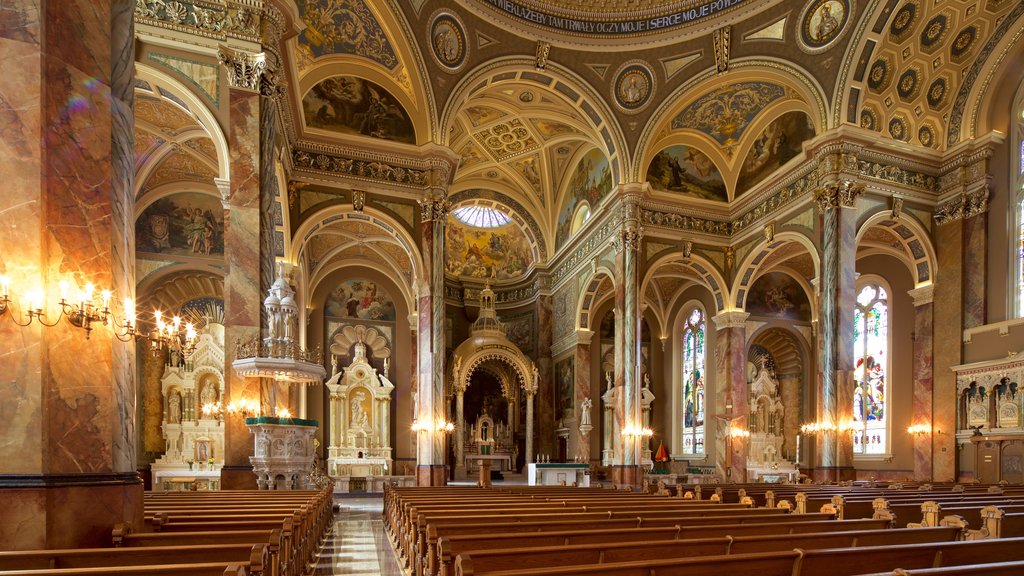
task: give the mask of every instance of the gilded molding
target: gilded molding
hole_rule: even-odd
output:
[[[988,208],[989,191],[987,187],[963,193],[956,197],[941,204],[936,208],[934,218],[939,225],[969,218],[986,212]]]
[[[422,222],[435,221],[444,222],[451,209],[451,203],[445,194],[441,193],[431,194],[421,200],[420,199],[421,218]]]
[[[297,148],[292,153],[293,164],[296,169],[394,185],[422,188],[428,185],[428,169],[419,169],[400,165],[395,162],[376,157],[359,158],[352,155]]]
[[[814,191],[814,201],[819,210],[823,212],[829,209],[838,208],[854,208],[856,204],[856,200],[863,194],[864,186],[850,180],[843,180],[841,181],[829,183],[819,188]]]
[[[180,0],[136,0],[134,19],[137,24],[143,24],[213,39],[225,41],[230,37],[258,43],[260,39],[262,0],[204,0],[200,1]]]

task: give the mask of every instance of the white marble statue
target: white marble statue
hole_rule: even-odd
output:
[[[587,397],[582,401],[580,406],[581,412],[581,416],[580,427],[587,426],[591,426],[591,414],[592,402],[591,398]]]
[[[181,420],[181,398],[179,393],[172,393],[169,398],[168,423],[180,424]]]

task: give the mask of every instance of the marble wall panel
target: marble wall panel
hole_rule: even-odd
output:
[[[549,295],[542,295],[537,298],[536,304],[538,323],[540,327],[537,344],[537,363],[540,376],[540,383],[535,402],[535,432],[534,437],[537,444],[537,452],[550,455],[557,455],[555,432],[556,418],[554,400],[554,370],[552,356],[553,333],[552,329],[553,317],[553,298]]]
[[[960,220],[936,227],[936,244],[938,267],[942,272],[935,285],[933,308],[933,354],[935,360],[933,370],[933,427],[947,431],[955,430],[956,418],[956,382],[951,367],[961,363],[962,355],[963,291],[964,282],[963,273],[964,258],[963,224]],[[947,433],[934,436],[932,477],[933,481],[954,481],[956,472],[956,448],[954,434]]]
[[[573,428],[570,432],[569,452],[568,457],[572,458],[578,455],[585,461],[589,461],[591,452],[590,447],[590,438],[595,435],[596,427],[594,423],[594,416],[600,412],[600,393],[594,394],[591,389],[591,358],[592,354],[590,344],[577,344],[575,351],[575,396],[574,401],[576,417]],[[583,401],[590,398],[592,406],[589,412],[591,426],[595,426],[585,438],[581,433],[579,427],[584,417]]]
[[[984,212],[963,221],[964,237],[964,261],[963,294],[964,307],[963,328],[971,328],[984,325],[986,321],[986,295],[988,242],[986,232],[988,212]]]
[[[931,424],[933,417],[932,411],[933,393],[933,317],[932,304],[928,303],[915,307],[915,337],[913,355],[913,374],[914,384],[912,424]],[[913,444],[914,450],[914,478],[918,480],[930,480],[932,473],[932,434],[915,436]]]

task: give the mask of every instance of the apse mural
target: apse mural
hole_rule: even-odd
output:
[[[324,306],[324,315],[336,318],[343,318],[394,322],[396,318],[396,309],[394,301],[388,292],[372,281],[358,278],[346,280],[340,284],[327,296]]]
[[[219,197],[198,193],[178,193],[158,200],[146,208],[136,222],[136,251],[179,256],[222,256],[224,252],[224,211]]]
[[[579,202],[587,201],[593,210],[612,189],[612,176],[609,163],[601,151],[595,148],[586,154],[576,166],[565,194],[566,199],[559,214],[556,232],[556,248],[560,248],[569,238],[572,216]]]
[[[572,418],[574,414],[574,406],[573,402],[574,390],[574,380],[575,376],[574,369],[575,356],[570,356],[555,363],[555,413],[557,418]]]
[[[648,168],[646,179],[654,189],[667,192],[679,192],[689,196],[711,200],[722,201],[728,200],[726,187],[720,172],[711,159],[701,151],[684,145],[667,147],[654,156]]]
[[[746,309],[752,316],[769,317],[808,322],[812,319],[810,302],[803,288],[794,278],[783,272],[769,272],[756,279],[747,296]]]
[[[534,263],[532,246],[522,230],[514,222],[495,228],[479,228],[466,225],[453,216],[449,216],[446,228],[446,255],[445,266],[446,272],[457,276],[506,280],[521,277]]]
[[[415,133],[411,120],[396,98],[382,87],[370,81],[353,76],[342,76],[329,77],[315,85],[303,99],[303,111],[306,125],[345,134],[361,135],[407,143],[415,143]]]
[[[794,111],[784,114],[770,123],[757,137],[742,164],[736,188],[736,197],[742,194],[801,152],[803,142],[815,136],[815,130],[809,117],[804,112]]]

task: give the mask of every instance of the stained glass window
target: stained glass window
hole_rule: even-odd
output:
[[[1024,202],[1018,203],[1018,234],[1016,250],[1017,254],[1018,270],[1018,315],[1024,315]],[[1024,163],[1024,158],[1021,162]]]
[[[705,390],[705,359],[706,353],[705,342],[706,328],[703,310],[695,307],[687,318],[683,333],[683,398],[682,402],[683,416],[682,453],[694,455],[704,454]]]
[[[860,289],[854,311],[854,330],[855,388],[853,396],[854,440],[854,453],[866,455],[887,453],[889,444],[887,435],[888,421],[887,411],[889,358],[888,317],[887,293],[881,285],[869,284]]]
[[[454,216],[459,220],[468,225],[483,228],[496,228],[509,223],[511,219],[508,215],[496,209],[483,206],[465,206],[453,210]]]

